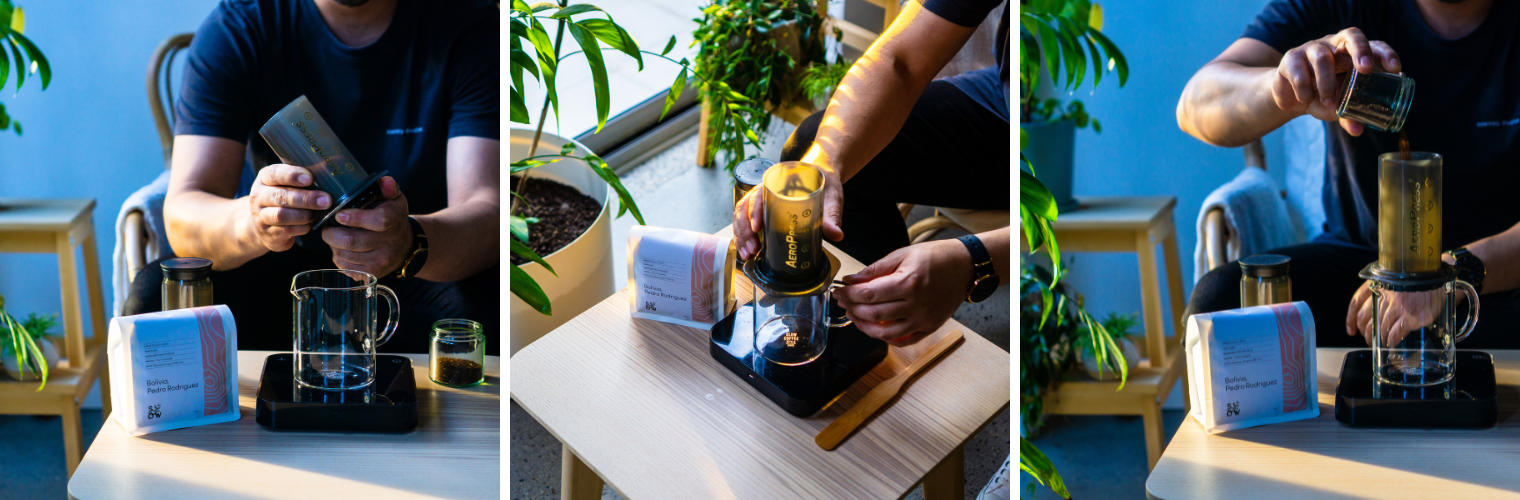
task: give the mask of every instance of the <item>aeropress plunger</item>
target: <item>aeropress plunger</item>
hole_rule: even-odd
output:
[[[348,208],[369,209],[383,200],[379,180],[389,172],[383,171],[370,175],[360,165],[304,94],[288,104],[261,127],[260,133],[283,163],[308,169],[317,188],[330,195],[332,202],[311,229],[318,230],[340,210]]]

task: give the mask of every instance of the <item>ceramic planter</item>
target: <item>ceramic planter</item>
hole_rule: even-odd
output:
[[[595,200],[602,208],[594,222],[586,231],[564,248],[542,257],[558,273],[557,277],[535,262],[518,266],[536,280],[550,300],[553,316],[546,316],[533,309],[513,294],[510,300],[510,346],[509,356],[618,291],[614,278],[611,212],[617,198],[610,186],[595,174],[585,162],[569,159],[532,169],[528,189],[532,189],[533,180],[552,180],[575,188]],[[535,131],[526,129],[511,129],[509,158],[526,158]],[[540,138],[537,154],[557,153],[563,145],[575,141],[544,132]],[[583,155],[591,151],[577,142],[576,155]]]
[[[1041,123],[1021,123],[1019,127],[1029,135],[1028,147],[1021,152],[1033,163],[1035,175],[1051,192],[1059,212],[1063,213],[1077,208],[1078,202],[1072,197],[1072,188],[1074,180],[1074,149],[1075,123],[1070,120],[1060,120],[1055,122]]]

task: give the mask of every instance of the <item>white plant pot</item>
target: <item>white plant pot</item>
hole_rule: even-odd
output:
[[[1114,371],[1111,366],[1103,367],[1100,377],[1099,366],[1095,354],[1088,352],[1083,352],[1080,358],[1083,369],[1092,379],[1103,380],[1119,380],[1119,374]],[[1117,341],[1126,362],[1127,368],[1132,371],[1138,366],[1140,356],[1134,343],[1128,338],[1122,338]]]
[[[14,352],[0,357],[0,365],[3,365],[5,373],[11,380],[30,381],[41,380],[40,374],[29,368],[23,377],[20,371],[20,364]],[[50,372],[58,366],[60,358],[57,350],[51,341],[44,339],[36,342],[43,354],[43,358]],[[32,361],[29,357],[28,361]]]
[[[589,228],[567,246],[542,258],[558,273],[557,277],[535,262],[519,266],[541,286],[551,303],[552,316],[543,315],[512,294],[510,301],[510,356],[616,292],[613,257],[611,212],[617,198],[610,186],[593,172],[590,166],[579,160],[563,160],[532,169],[528,187],[531,191],[534,181],[549,179],[573,187],[590,197],[602,206],[601,212]],[[533,129],[510,129],[509,159],[527,158],[534,133]],[[545,132],[540,138],[537,155],[558,153],[563,145],[575,141]],[[585,146],[577,143],[577,156],[591,152]]]

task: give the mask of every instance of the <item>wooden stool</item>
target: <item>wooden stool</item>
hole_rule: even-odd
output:
[[[51,370],[45,388],[38,393],[38,381],[0,381],[0,414],[62,415],[68,472],[72,476],[84,453],[79,406],[98,377],[101,385],[103,415],[108,417],[111,412],[105,350],[107,332],[106,317],[92,216],[95,200],[89,199],[40,200],[0,198],[0,253],[53,253],[58,256],[62,299],[66,362]],[[83,317],[78,286],[79,263],[74,253],[76,244],[82,249],[93,336],[87,345],[82,332]]]
[[[1143,418],[1149,468],[1155,466],[1163,451],[1161,408],[1175,382],[1181,381],[1183,402],[1187,406],[1188,390],[1181,340],[1184,331],[1182,279],[1173,219],[1174,197],[1082,197],[1079,209],[1059,215],[1052,227],[1062,252],[1134,252],[1138,255],[1146,340],[1137,346],[1145,357],[1136,368],[1129,371],[1128,381],[1120,391],[1118,381],[1096,381],[1074,378],[1062,382],[1055,391],[1046,396],[1045,413],[1076,415],[1139,415]],[[1160,279],[1156,265],[1155,245],[1162,247],[1170,306],[1169,314],[1162,311]],[[1177,334],[1166,338],[1164,321],[1171,321]]]

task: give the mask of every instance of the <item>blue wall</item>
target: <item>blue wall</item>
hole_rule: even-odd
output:
[[[1236,40],[1266,2],[1262,0],[1218,2],[1193,0],[1181,1],[1151,1],[1100,1],[1104,9],[1104,31],[1124,52],[1132,72],[1124,88],[1117,87],[1117,78],[1106,78],[1096,92],[1086,88],[1071,96],[1084,100],[1090,113],[1101,121],[1104,132],[1079,131],[1076,139],[1074,192],[1076,196],[1134,196],[1170,195],[1178,198],[1175,215],[1185,288],[1190,292],[1193,281],[1193,255],[1197,239],[1196,221],[1204,198],[1214,189],[1233,178],[1244,167],[1242,151],[1209,146],[1179,130],[1174,113],[1182,90],[1195,72]],[[1097,317],[1112,311],[1127,313],[1142,310],[1137,263],[1134,254],[1067,254],[1075,257],[1069,282],[1086,297],[1086,308]],[[1282,132],[1274,132],[1264,140],[1269,172],[1283,186]]]
[[[217,3],[212,0],[141,0],[100,2],[17,0],[26,13],[26,35],[35,42],[50,60],[54,76],[48,89],[40,92],[36,81],[28,81],[18,95],[13,79],[0,96],[11,116],[21,121],[26,135],[0,134],[0,197],[57,198],[94,198],[97,203],[94,215],[99,256],[101,267],[107,309],[112,302],[110,278],[116,214],[127,196],[156,177],[164,168],[161,147],[146,99],[145,76],[152,50],[163,40],[175,33],[192,32]],[[61,312],[57,259],[50,255],[0,254],[0,294],[5,295],[7,310],[19,312]]]

